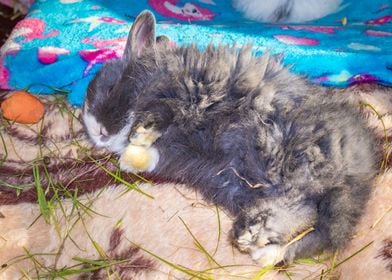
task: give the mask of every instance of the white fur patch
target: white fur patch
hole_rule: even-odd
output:
[[[103,134],[106,130],[103,125],[98,122],[94,116],[87,112],[83,113],[83,120],[88,134],[94,143],[98,147],[104,147],[113,152],[120,154],[122,153],[128,144],[128,135],[130,131],[132,123],[131,121],[121,130],[115,135],[110,135],[108,139],[104,141],[102,139]]]
[[[271,266],[283,261],[285,252],[286,252],[286,247],[274,244],[272,245],[268,245],[264,247],[255,250],[251,253],[252,259],[256,261],[262,265],[263,266]]]

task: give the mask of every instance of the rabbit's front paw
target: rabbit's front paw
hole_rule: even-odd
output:
[[[134,173],[145,172],[151,172],[156,166],[159,160],[159,154],[158,150],[154,147],[150,146],[149,147],[130,144],[125,150],[121,156],[119,161],[120,169],[125,171]]]
[[[161,134],[153,128],[146,128],[143,126],[139,126],[136,130],[129,138],[129,142],[134,145],[138,146],[142,146],[149,147],[161,136]]]
[[[233,240],[235,244],[241,251],[249,253],[253,260],[265,266],[274,265],[284,260],[286,251],[286,238],[282,231],[282,227],[279,225],[285,221],[276,220],[269,209],[260,210],[256,207],[254,208],[248,209],[240,214],[233,225],[232,234]]]
[[[277,264],[283,261],[285,256],[286,248],[287,247],[276,244],[271,244],[264,247],[252,250],[251,252],[251,256],[253,260],[258,262],[259,263],[263,266],[272,266]]]
[[[143,126],[139,126],[133,134],[129,138],[130,143],[125,150],[121,156],[119,161],[120,165],[120,169],[125,171],[134,173],[145,172],[151,172],[156,166],[159,160],[159,153],[157,149],[151,145],[162,135],[151,127],[147,129]]]
[[[271,266],[276,264],[284,260],[285,252],[286,247],[279,244],[271,244],[268,232],[263,229],[262,220],[256,220],[252,223],[245,226],[238,223],[235,226],[234,231],[236,231],[235,242],[238,248],[242,251],[250,253],[253,260],[259,263],[263,266]]]

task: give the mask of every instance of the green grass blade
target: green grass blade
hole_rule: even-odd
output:
[[[292,280],[292,277],[290,276],[290,272],[286,271],[284,271],[284,275],[290,280]]]
[[[191,236],[194,241],[195,245],[205,254],[208,260],[214,262],[218,267],[222,267],[207,251],[197,239],[190,229],[181,217],[179,217],[179,218],[184,225],[186,229]]]
[[[334,253],[331,265],[330,273],[332,274],[335,267],[336,262],[339,251],[340,250],[336,250]]]
[[[131,259],[126,259],[118,261],[100,260],[90,260],[82,258],[75,257],[74,260],[79,261],[80,263],[72,266],[70,267],[65,267],[61,269],[48,272],[45,276],[44,274],[44,279],[55,279],[58,277],[62,277],[74,275],[91,272],[99,270],[108,268],[112,266],[117,265],[131,261]],[[84,266],[86,265],[91,265],[88,267],[86,267],[76,268],[80,266]]]
[[[16,189],[17,190],[23,190],[28,187],[33,186],[35,185],[32,183],[16,185],[12,185],[4,181],[0,180],[0,184],[3,186]]]
[[[328,274],[332,273],[334,269],[338,267],[344,263],[351,259],[366,249],[371,245],[372,245],[374,241],[372,241],[370,242],[348,257],[338,263],[332,267],[326,270],[322,270],[320,275],[320,279],[322,279]]]
[[[218,225],[218,231],[217,242],[216,247],[212,255],[213,257],[217,252],[218,250],[221,237],[221,225],[220,214],[218,206],[216,206],[217,219]]]
[[[374,112],[381,124],[383,128],[384,138],[385,141],[384,146],[386,151],[380,167],[381,169],[385,169],[387,165],[388,159],[388,152],[387,150],[389,146],[389,143],[387,131],[386,127],[381,115],[378,112],[373,105],[372,105],[368,103],[362,103],[358,106],[368,107]]]
[[[274,270],[274,266],[266,266],[262,268],[252,279],[253,280],[257,280],[261,279],[264,275],[270,271]]]
[[[50,212],[46,198],[45,194],[41,185],[39,170],[38,164],[33,167],[33,172],[34,182],[36,187],[38,203],[40,208],[40,211],[46,222],[49,223],[50,219]]]
[[[30,280],[34,280],[28,275],[27,271],[23,270],[25,269],[20,268],[20,271],[22,275],[23,275],[25,279]]]
[[[352,258],[360,253],[366,249],[371,245],[372,245],[374,241],[372,241],[370,242],[360,249],[353,254],[341,261],[334,266],[334,268],[337,268],[338,267]]]
[[[4,157],[0,159],[0,165],[1,165],[7,160],[8,156],[8,151],[3,135],[1,131],[0,132],[0,138],[3,146],[4,156]]]
[[[102,266],[107,261],[103,260],[94,260],[77,257],[75,257],[71,259],[74,260],[80,263],[92,265],[98,266]]]
[[[191,276],[197,279],[204,280],[212,280],[214,279],[204,277],[200,275],[199,275],[197,271],[193,271],[182,267],[182,266],[177,265],[157,255],[135,243],[127,239],[131,244],[143,251],[159,260],[164,263],[177,270],[182,272],[187,275]]]
[[[296,264],[300,264],[315,265],[320,263],[320,261],[319,260],[312,258],[299,258],[301,259],[297,259],[294,261]]]
[[[155,198],[151,195],[143,191],[135,185],[130,183],[125,180],[120,176],[117,175],[109,170],[101,164],[95,159],[88,154],[85,150],[85,148],[81,146],[77,141],[76,144],[80,149],[86,156],[106,173],[112,177],[112,178],[128,187],[130,189],[135,190],[140,193],[152,199],[154,199]],[[149,182],[147,180],[143,178],[136,174],[135,175],[137,176],[147,182]]]

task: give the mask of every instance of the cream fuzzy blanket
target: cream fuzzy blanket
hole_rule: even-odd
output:
[[[2,120],[0,149],[0,279],[64,278],[69,279],[335,279],[392,279],[392,169],[383,168],[374,184],[374,191],[355,238],[343,251],[336,253],[336,257],[323,255],[313,260],[304,260],[287,267],[263,269],[231,245],[228,237],[232,221],[231,217],[212,205],[208,205],[195,193],[185,186],[166,183],[143,183],[135,177],[117,172],[115,159],[103,151],[94,150],[89,144],[79,121],[80,111],[69,107],[56,97],[52,96],[44,99],[48,110],[43,121],[36,125],[17,125]],[[362,86],[347,90],[354,103],[365,103],[373,106],[364,106],[364,115],[379,137],[380,146],[384,150],[387,167],[391,147],[386,140],[392,137],[392,90]],[[46,192],[46,198],[37,205],[37,190]],[[115,176],[121,176],[127,181],[140,181],[132,185],[121,184]],[[37,187],[37,176],[42,188]]]

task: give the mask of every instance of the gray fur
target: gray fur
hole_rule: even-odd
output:
[[[312,226],[316,230],[289,246],[283,260],[290,262],[293,258],[316,253],[326,248],[333,249],[343,246],[350,238],[368,200],[371,182],[376,173],[377,155],[374,138],[360,117],[357,108],[345,101],[343,97],[328,92],[323,88],[308,84],[305,79],[292,74],[275,59],[267,54],[259,57],[253,57],[250,46],[240,48],[210,45],[205,51],[200,51],[195,45],[171,48],[150,44],[128,60],[122,74],[113,69],[113,74],[109,73],[112,63],[105,66],[90,87],[109,87],[114,89],[108,94],[99,94],[97,90],[89,92],[87,98],[88,110],[113,134],[122,115],[134,115],[131,136],[139,126],[153,128],[162,135],[154,144],[160,155],[159,163],[152,172],[155,176],[173,181],[185,183],[199,191],[207,199],[225,208],[238,217],[233,229],[232,236],[235,241],[248,230],[252,235],[249,248],[262,238],[270,241],[259,246],[274,244],[284,245],[295,235]],[[138,20],[153,16],[146,12]]]
[[[283,22],[290,18],[291,16],[293,4],[293,0],[288,0],[284,3],[283,3],[279,6],[277,8],[274,12],[270,20],[272,22]]]

